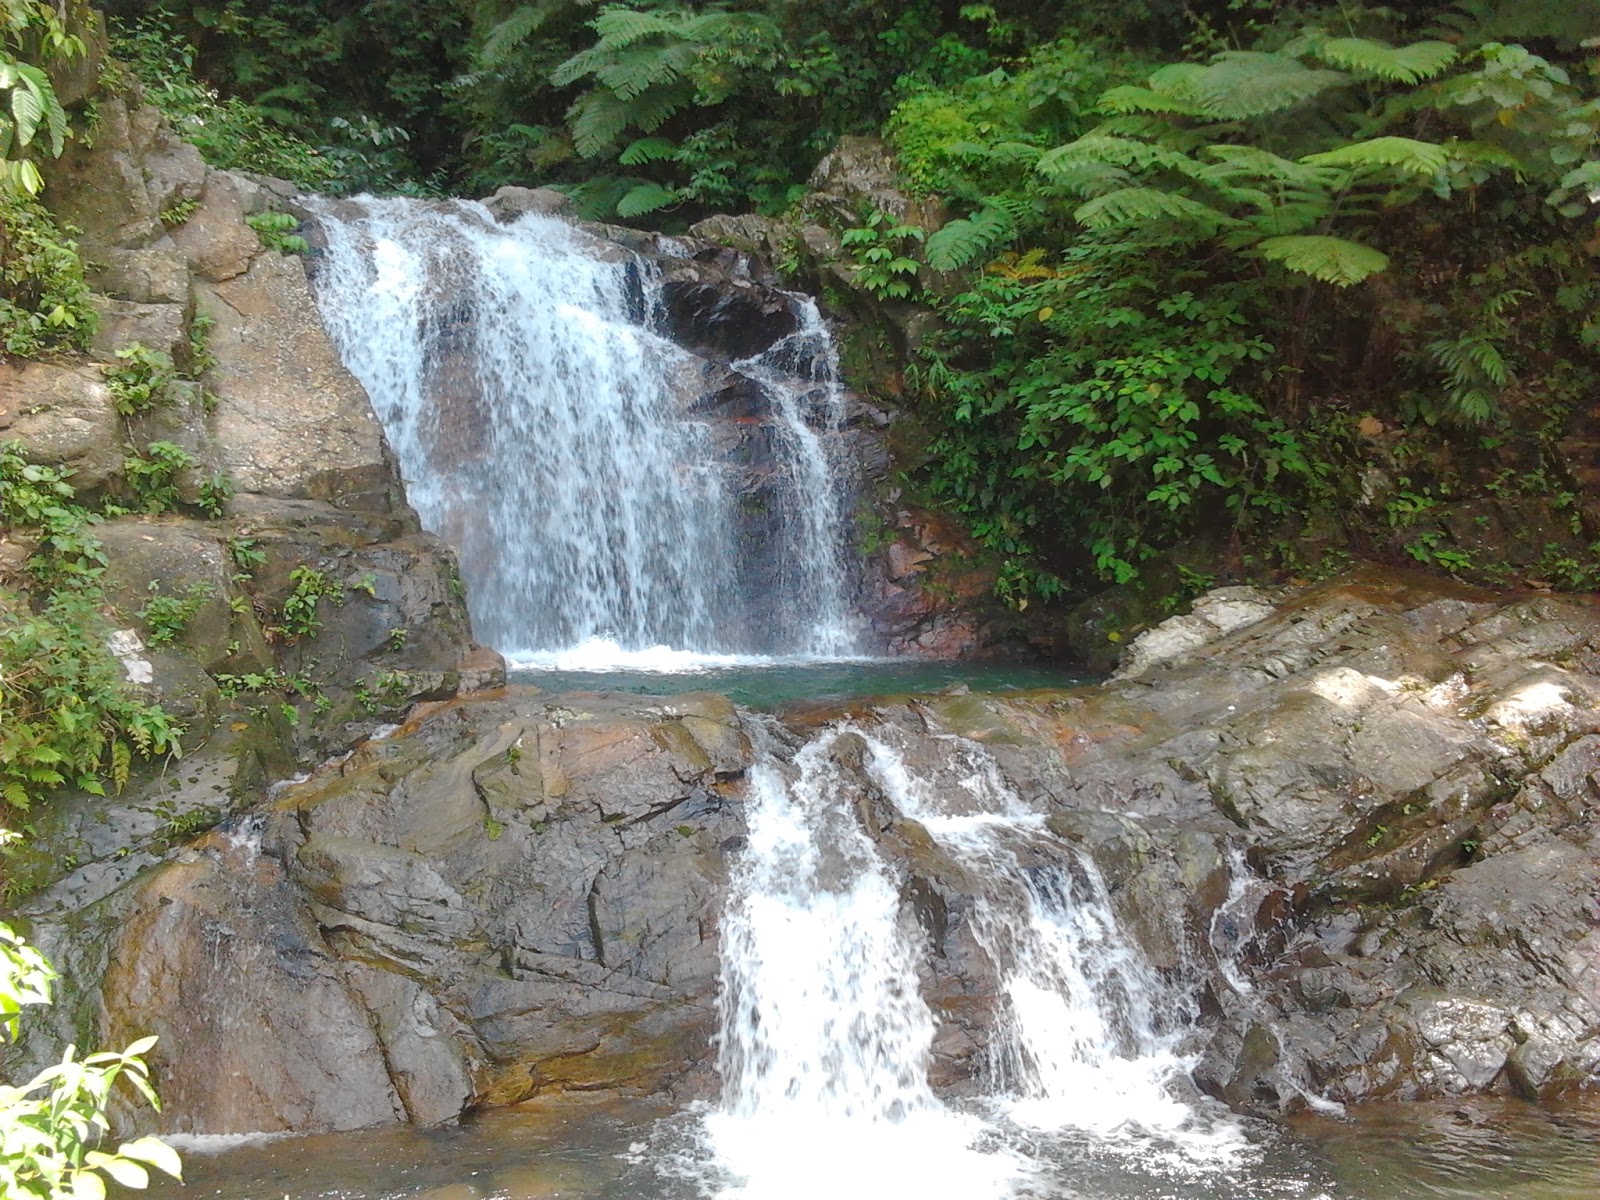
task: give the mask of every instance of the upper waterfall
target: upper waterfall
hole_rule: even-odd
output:
[[[756,395],[766,446],[759,495],[741,479],[728,441],[697,407],[708,388],[728,390],[711,365],[667,338],[659,266],[560,219],[530,214],[503,225],[478,203],[364,199],[323,203],[316,213],[327,247],[314,278],[321,315],[346,365],[367,389],[391,440],[417,512],[458,551],[478,636],[516,659],[535,661],[597,645],[618,658],[668,648],[697,655],[843,656],[855,651],[841,473],[827,436],[841,428],[844,407],[829,333],[809,299],[790,296],[792,333],[726,368],[730,378]]]

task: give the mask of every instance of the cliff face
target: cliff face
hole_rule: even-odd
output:
[[[497,657],[473,648],[451,551],[419,527],[366,394],[342,366],[319,323],[301,259],[266,248],[246,219],[279,201],[251,179],[208,168],[154,110],[103,95],[93,145],[74,143],[53,172],[46,201],[76,228],[103,321],[89,354],[81,359],[0,364],[0,440],[18,440],[29,460],[66,469],[81,502],[166,511],[113,517],[91,527],[106,553],[104,612],[130,684],[185,725],[183,768],[158,779],[137,777],[117,801],[65,795],[33,815],[54,862],[37,853],[11,861],[12,888],[32,886],[121,842],[125,855],[90,891],[111,887],[145,860],[146,848],[255,799],[263,773],[285,773],[303,758],[318,759],[421,697],[441,697],[500,678]],[[137,345],[170,356],[178,373],[150,404],[123,413],[110,383],[121,352]],[[145,505],[136,474],[155,446],[182,459],[166,504]],[[201,597],[174,638],[162,638],[140,613],[154,597]],[[28,587],[22,565],[37,542],[21,530],[0,530],[0,581]]]

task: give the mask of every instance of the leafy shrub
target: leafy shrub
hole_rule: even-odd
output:
[[[27,197],[8,194],[0,187],[0,346],[7,354],[30,357],[54,351],[85,348],[98,325],[77,247],[42,206]]]
[[[112,1089],[124,1079],[154,1107],[160,1108],[141,1057],[157,1040],[148,1036],[120,1052],[100,1052],[78,1059],[74,1047],[68,1048],[61,1061],[17,1086],[0,1085],[0,1194],[18,1200],[104,1200],[107,1191],[102,1174],[129,1188],[142,1188],[148,1185],[148,1166],[181,1180],[181,1162],[172,1149],[154,1137],[140,1137],[109,1152],[95,1148],[110,1128],[106,1112]],[[16,1038],[17,1015],[25,1007],[50,1003],[50,986],[57,976],[45,958],[0,922],[0,1043]]]
[[[27,809],[47,791],[66,784],[101,795],[107,779],[119,787],[128,779],[133,751],[148,756],[178,754],[180,729],[161,709],[132,700],[124,691],[122,666],[105,648],[106,625],[97,608],[98,595],[77,591],[56,591],[37,613],[18,594],[0,589],[0,660],[6,664],[0,679],[0,801],[14,809]]]
[[[302,563],[291,570],[289,579],[294,588],[282,605],[282,622],[274,630],[291,642],[315,634],[323,626],[317,612],[322,598],[331,597],[338,603],[343,603],[345,590],[323,571]]]
[[[308,242],[293,231],[299,228],[299,221],[291,214],[279,212],[266,212],[245,217],[246,222],[257,234],[264,246],[281,254],[292,254],[305,253],[309,248]]]
[[[169,386],[178,378],[171,355],[135,342],[115,352],[119,364],[106,371],[107,384],[117,411],[124,415],[135,415],[169,402]]]
[[[135,452],[125,457],[123,464],[124,475],[136,498],[141,511],[153,515],[176,510],[180,504],[179,475],[196,465],[197,460],[179,446],[167,441],[156,441],[147,444],[143,452]]]
[[[152,596],[137,613],[147,628],[147,644],[156,647],[170,646],[175,643],[187,627],[189,622],[205,603],[216,595],[215,587],[208,582],[199,581],[192,584],[179,595],[162,595],[160,581],[152,581],[149,586]]]

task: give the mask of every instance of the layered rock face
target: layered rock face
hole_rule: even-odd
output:
[[[65,866],[68,887],[82,900],[111,892],[175,838],[257,798],[264,780],[320,759],[416,700],[499,680],[497,656],[473,648],[453,555],[419,527],[367,395],[341,365],[317,317],[302,261],[265,248],[245,219],[280,202],[267,185],[208,167],[153,109],[101,96],[99,129],[91,147],[76,141],[52,172],[46,200],[77,228],[103,320],[87,360],[0,364],[0,439],[19,441],[30,460],[64,468],[81,502],[145,508],[129,469],[154,442],[176,447],[189,462],[173,479],[176,505],[159,515],[121,515],[92,526],[106,557],[103,610],[131,686],[183,723],[184,770],[139,774],[117,799],[62,794],[34,815],[35,847],[53,846],[53,856],[25,851],[6,862],[11,887],[35,887],[44,871]],[[106,370],[134,343],[170,355],[181,375],[140,412],[120,413]],[[26,605],[24,564],[37,539],[26,531],[0,530],[0,580]],[[139,614],[154,596],[198,599],[185,624],[163,643]]]
[[[1595,1084],[1600,1065],[1595,807],[1600,804],[1600,622],[1591,603],[1546,597],[1506,598],[1370,571],[1281,598],[1230,591],[1149,636],[1123,677],[1096,688],[989,696],[953,693],[752,717],[717,697],[546,696],[511,690],[424,707],[395,735],[373,740],[191,845],[174,847],[130,884],[89,903],[61,888],[29,903],[42,938],[93,997],[79,1015],[103,1014],[110,1039],[155,1031],[166,1128],[218,1131],[343,1128],[393,1120],[442,1121],[466,1107],[564,1090],[707,1092],[716,1018],[718,924],[743,834],[748,772],[762,743],[781,758],[818,727],[842,720],[893,742],[935,791],[955,796],[978,754],[1049,820],[1040,864],[1087,852],[1103,876],[1120,919],[1158,973],[1193,1001],[1197,1083],[1241,1109],[1281,1114],[1313,1094],[1340,1101],[1513,1091],[1540,1098]],[[941,1019],[933,1074],[944,1089],[967,1088],[984,1064],[998,981],[972,926],[974,881],[885,798],[844,737],[834,752],[925,943],[921,987]]]

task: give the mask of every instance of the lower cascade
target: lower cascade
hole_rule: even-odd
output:
[[[723,927],[719,1104],[702,1116],[693,1153],[663,1155],[665,1174],[694,1174],[703,1189],[730,1200],[907,1195],[969,1200],[1033,1194],[1058,1156],[1050,1139],[1079,1136],[1188,1173],[1234,1167],[1248,1156],[1240,1126],[1193,1090],[1179,1046],[1194,1011],[1189,998],[1161,979],[1121,930],[1095,864],[1052,835],[977,744],[947,737],[955,787],[917,772],[887,737],[846,726],[824,730],[784,763],[769,753],[752,773],[747,845],[737,866]],[[979,1094],[948,1102],[936,1094],[928,1075],[939,1021],[920,991],[931,936],[910,897],[914,882],[899,877],[868,831],[875,821],[926,832],[929,853],[973,891],[965,918],[999,985],[989,1020]]]
[[[667,338],[660,264],[553,217],[527,213],[504,225],[477,203],[364,199],[320,203],[317,220],[327,246],[315,276],[319,307],[344,363],[369,391],[424,523],[458,550],[477,635],[515,661],[582,665],[595,654],[638,658],[661,648],[698,655],[840,656],[854,652],[841,456],[832,446],[845,415],[832,340],[812,300],[786,295],[776,341],[715,365]],[[700,412],[708,392],[741,396],[738,421],[759,426],[760,446],[736,446]],[[741,454],[751,475],[757,483],[735,479]],[[676,246],[663,238],[659,255],[672,260]]]

